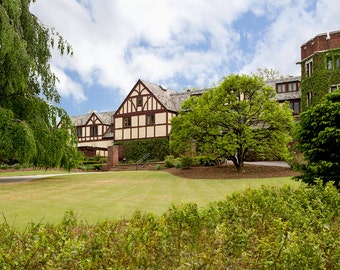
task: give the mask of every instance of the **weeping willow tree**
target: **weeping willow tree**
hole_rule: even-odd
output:
[[[0,162],[9,162],[13,161],[32,164],[38,167],[63,167],[69,169],[76,164],[78,154],[76,146],[76,138],[72,132],[72,124],[65,110],[59,107],[60,98],[56,86],[57,78],[50,68],[51,52],[54,48],[62,54],[72,55],[72,48],[58,33],[42,24],[29,10],[30,4],[35,0],[0,0],[0,137]],[[63,124],[56,126],[59,121]]]

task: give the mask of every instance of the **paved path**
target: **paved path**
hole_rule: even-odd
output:
[[[34,175],[16,176],[6,176],[0,177],[0,184],[11,183],[15,183],[26,182],[31,180],[44,178],[61,175],[66,175],[64,174],[46,174],[42,175]]]
[[[287,163],[283,161],[255,161],[253,162],[245,162],[245,164],[252,164],[256,165],[271,166],[286,167],[290,168],[290,165]]]

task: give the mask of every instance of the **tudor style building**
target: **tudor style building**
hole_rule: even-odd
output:
[[[130,92],[117,110],[114,115],[114,141],[116,142],[130,140],[157,138],[167,138],[171,129],[170,122],[171,118],[175,116],[179,108],[174,103],[171,96],[176,94],[177,92],[158,85],[140,80],[139,79]]]
[[[107,148],[112,145],[113,139],[113,119],[114,111],[99,113],[94,111],[88,113],[84,115],[70,117],[72,122],[75,126],[78,139],[78,149],[82,151],[85,156],[107,156]]]
[[[168,138],[171,130],[171,119],[176,116],[183,102],[192,96],[198,96],[209,89],[195,90],[190,90],[178,92],[150,82],[138,80],[122,103],[116,111],[97,113],[99,112],[91,112],[85,115],[70,117],[76,128],[78,139],[78,148],[87,156],[94,156],[96,155],[107,156],[108,147],[121,142],[131,140],[141,140],[159,138]],[[300,111],[300,77],[288,77],[266,82],[276,89],[278,102],[289,102],[296,118]],[[119,149],[119,158],[123,155]]]
[[[301,45],[301,61],[296,64],[301,64],[301,81],[302,97],[301,95],[302,111],[306,110],[310,106],[314,105],[320,102],[324,95],[331,92],[339,87],[340,83],[340,31],[333,31],[335,32],[323,33],[318,35]]]

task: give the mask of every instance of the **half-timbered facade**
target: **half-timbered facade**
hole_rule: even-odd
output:
[[[78,139],[78,148],[87,156],[97,156],[95,155],[103,156],[107,156],[107,147],[112,145],[113,139],[113,118],[114,110],[109,112],[90,112],[87,114],[79,116],[72,116],[71,119],[72,122],[75,126]]]
[[[128,95],[114,114],[114,141],[119,141],[158,138],[167,138],[171,129],[170,122],[171,118],[175,116],[178,110],[175,103],[173,102],[172,95],[176,95],[178,92],[166,88],[149,82],[138,80]]]

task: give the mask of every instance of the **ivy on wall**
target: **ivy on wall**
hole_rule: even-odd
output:
[[[136,140],[120,142],[123,148],[123,154],[125,159],[129,162],[136,162],[147,154],[150,154],[149,160],[159,161],[163,161],[166,156],[169,155],[169,140],[166,138],[155,138],[157,139],[140,140]]]
[[[310,60],[310,58],[301,63],[302,68],[301,87],[301,102],[302,110],[305,111],[308,106],[307,102],[308,98],[308,93],[312,92],[311,105],[312,106],[320,103],[324,95],[328,94],[332,85],[340,84],[340,62],[336,62],[340,60],[340,49],[336,49],[325,52],[316,53],[313,57],[313,71],[311,76],[307,76],[306,71],[306,62]],[[329,59],[331,62],[331,67],[329,70],[327,67]]]

